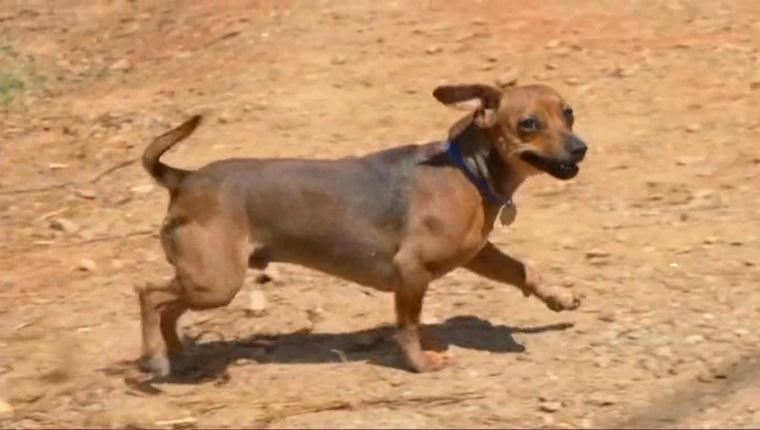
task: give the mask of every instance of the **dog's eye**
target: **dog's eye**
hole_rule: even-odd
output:
[[[574,122],[574,112],[572,108],[568,107],[563,110],[563,114],[566,121],[571,124]]]
[[[534,131],[538,129],[539,125],[538,121],[534,118],[528,118],[521,120],[519,123],[519,127],[525,131]]]

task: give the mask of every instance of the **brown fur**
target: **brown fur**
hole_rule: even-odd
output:
[[[167,375],[183,352],[175,324],[184,311],[209,309],[227,305],[241,288],[248,267],[264,269],[270,261],[293,263],[394,294],[399,346],[412,371],[425,372],[442,367],[445,356],[428,348],[431,342],[421,339],[420,312],[428,284],[459,266],[495,281],[519,287],[526,296],[535,295],[555,311],[576,309],[581,300],[568,289],[546,286],[529,267],[498,250],[488,239],[501,205],[487,199],[447,154],[445,142],[403,146],[358,157],[332,160],[264,159],[233,159],[218,161],[192,172],[169,167],[158,160],[162,154],[194,131],[202,118],[196,116],[156,139],[144,152],[143,167],[171,193],[170,206],[161,230],[161,242],[168,261],[175,267],[175,277],[166,284],[139,288],[144,360],[154,375]],[[453,107],[466,107],[472,112],[451,128],[449,140],[460,148],[468,167],[480,172],[497,194],[509,198],[527,177],[544,171],[562,180],[574,177],[586,147],[572,132],[572,118],[563,99],[547,86],[522,86],[502,91],[486,85],[439,86],[433,94],[440,102]],[[533,118],[538,128],[525,127],[527,118]]]

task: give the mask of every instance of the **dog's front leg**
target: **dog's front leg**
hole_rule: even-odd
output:
[[[398,278],[395,283],[394,294],[397,329],[397,341],[404,359],[411,370],[422,373],[438,370],[444,367],[450,356],[444,352],[441,342],[429,333],[422,333],[421,316],[424,298],[429,284],[435,277],[423,263],[419,249],[410,246],[401,250],[395,257]]]
[[[448,355],[440,351],[434,351],[440,348],[439,341],[430,335],[424,336],[421,330],[420,318],[424,296],[427,289],[427,284],[417,288],[410,285],[405,285],[394,292],[397,323],[397,340],[403,356],[413,371],[422,373],[442,369],[448,359]]]
[[[467,263],[463,267],[472,272],[489,279],[499,282],[513,285],[521,289],[526,297],[534,295],[554,311],[573,310],[580,306],[580,298],[571,289],[555,286],[548,286],[542,282],[541,278],[532,268],[504,253],[488,241],[485,246]]]

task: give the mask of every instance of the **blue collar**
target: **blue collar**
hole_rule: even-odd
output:
[[[449,140],[447,143],[447,153],[453,160],[459,169],[462,170],[467,177],[476,187],[487,200],[498,206],[507,206],[512,205],[512,199],[501,196],[496,193],[486,179],[470,169],[458,147],[453,141]]]

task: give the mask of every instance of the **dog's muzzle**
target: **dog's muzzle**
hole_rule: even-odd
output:
[[[551,156],[532,151],[525,151],[520,155],[521,159],[535,167],[553,176],[558,179],[565,180],[573,178],[578,174],[579,170],[578,164],[584,159],[587,151],[587,145],[575,135],[571,133],[566,136],[564,140],[564,154],[560,156]]]
[[[570,157],[570,161],[573,163],[580,163],[585,157],[588,148],[586,144],[579,138],[574,134],[570,134],[565,141],[565,147]]]

